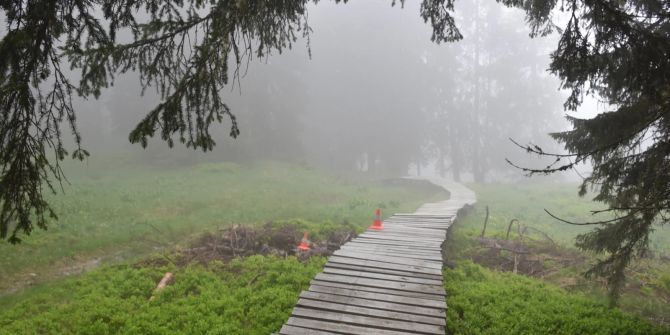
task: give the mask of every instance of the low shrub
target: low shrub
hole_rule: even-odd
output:
[[[581,334],[625,334],[635,335],[670,334],[669,330],[654,326],[645,321],[593,301],[580,294],[569,293],[559,288],[536,279],[510,273],[491,271],[469,261],[458,263],[456,269],[445,269],[444,274],[449,307],[447,319],[448,334],[564,334],[568,335]]]
[[[253,256],[242,259],[236,259],[228,263],[212,262],[208,266],[194,265],[179,269],[168,266],[139,268],[129,265],[106,267],[76,278],[53,284],[47,289],[31,294],[11,307],[0,311],[0,334],[268,334],[278,329],[288,317],[300,292],[308,287],[310,279],[324,266],[325,258],[315,257],[304,263],[293,257],[283,258],[264,256]],[[174,283],[149,300],[157,283],[166,271],[174,271],[175,277]]]

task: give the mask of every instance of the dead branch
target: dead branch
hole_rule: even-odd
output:
[[[554,240],[550,238],[550,236],[546,233],[536,228],[526,226],[526,229],[533,230],[533,231],[538,233],[542,235],[545,239],[549,241],[553,244],[555,245],[556,244]]]
[[[508,226],[507,232],[506,235],[506,240],[509,240],[509,236],[511,228],[514,222],[516,222],[518,226],[519,224],[519,220],[515,218],[511,220]]]
[[[490,207],[486,206],[486,218],[485,216],[484,226],[481,234],[481,238],[483,238],[484,237],[487,224],[489,217],[489,208]]]
[[[479,238],[479,241],[482,247],[492,249],[509,251],[518,254],[529,254],[529,252],[523,248],[523,246],[513,241],[499,240],[495,239]]]

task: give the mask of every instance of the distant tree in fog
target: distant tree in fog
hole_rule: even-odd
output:
[[[547,40],[531,40],[518,13],[488,1],[473,1],[459,4],[460,15],[471,19],[459,25],[465,39],[449,48],[436,48],[428,53],[426,65],[428,69],[424,75],[425,87],[430,93],[428,105],[432,108],[429,141],[433,147],[437,171],[444,176],[449,171],[455,180],[461,180],[462,175],[467,172],[476,182],[522,177],[515,168],[506,163],[505,158],[524,159],[526,154],[506,139],[511,138],[549,145],[550,138],[545,135],[560,124],[560,101],[564,98],[557,89],[558,82],[549,77],[546,71],[546,60],[549,50]]]

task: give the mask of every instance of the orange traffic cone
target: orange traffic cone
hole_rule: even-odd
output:
[[[299,245],[298,246],[298,250],[303,251],[308,251],[310,248],[310,242],[308,239],[308,234],[306,233],[304,233],[304,235]]]
[[[376,213],[375,218],[371,227],[369,228],[376,230],[382,230],[383,228],[381,217],[381,212],[379,208],[376,211]]]

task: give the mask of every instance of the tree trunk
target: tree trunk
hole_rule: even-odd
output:
[[[455,157],[451,165],[452,165],[452,174],[453,178],[456,182],[460,182],[461,180],[461,161],[460,157]]]
[[[444,150],[442,148],[438,148],[439,152],[437,163],[437,171],[440,176],[444,178],[445,176],[444,154]]]
[[[473,174],[474,182],[478,183],[482,183],[485,182],[485,174],[484,170],[481,165],[481,162],[477,160],[473,165]]]
[[[480,86],[480,28],[479,5],[479,1],[476,2],[477,12],[475,19],[475,48],[473,61],[474,81],[473,104],[474,113],[472,113],[473,122],[472,123],[472,134],[473,138],[471,139],[472,151],[472,164],[471,168],[475,182],[481,182],[482,177],[480,168],[481,164],[481,150],[480,135],[482,126],[480,120],[481,105],[480,96],[481,87]]]

